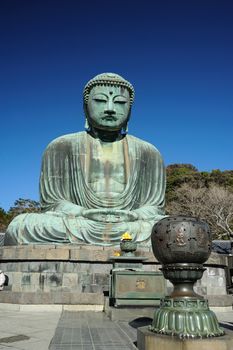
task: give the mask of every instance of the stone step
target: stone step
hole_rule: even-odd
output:
[[[104,297],[103,293],[86,293],[64,292],[57,291],[43,292],[18,292],[6,291],[2,290],[4,291],[0,291],[0,303],[23,304],[53,304],[84,305],[104,305]]]

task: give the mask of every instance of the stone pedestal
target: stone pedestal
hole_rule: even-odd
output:
[[[112,267],[112,263],[109,259],[115,252],[120,250],[120,246],[112,247],[102,247],[87,245],[34,245],[22,246],[0,247],[0,268],[9,278],[9,282],[0,293],[0,303],[35,304],[96,304],[103,305],[103,291],[108,291],[109,287],[109,278]],[[146,260],[143,264],[143,270],[150,272],[159,272],[160,265],[155,258],[150,248],[137,246],[136,256],[146,257]],[[212,290],[206,291],[206,290],[198,290],[204,297],[208,291],[208,296],[210,306],[228,306],[232,305],[232,295],[220,295],[219,290],[217,296],[209,294]],[[220,261],[220,257],[213,254],[207,263],[219,266],[223,269],[225,261]],[[218,276],[212,276],[216,284],[218,283]],[[208,277],[203,283],[210,284]],[[166,295],[170,290],[165,290]],[[147,317],[152,317],[150,312]]]
[[[109,287],[109,278],[112,267],[112,263],[109,259],[120,247],[103,247],[87,245],[54,245],[32,245],[0,247],[0,268],[8,277],[8,285],[4,286],[4,290],[0,292],[0,303],[25,304],[56,304],[81,305],[85,304],[98,305],[104,305],[104,292],[108,293]],[[155,271],[160,268],[149,248],[143,247],[139,248],[139,255],[147,258],[147,264],[146,268],[150,271]]]
[[[137,329],[137,346],[139,350],[233,350],[233,336],[232,332],[227,333],[223,336],[204,339],[197,339],[193,340],[187,339],[182,340],[177,337],[168,336],[164,335],[159,335],[152,332],[148,330],[148,327],[142,327]]]

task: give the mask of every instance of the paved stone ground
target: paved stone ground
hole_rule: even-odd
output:
[[[88,312],[75,312],[63,311],[54,336],[49,349],[52,350],[107,350],[132,350],[137,348],[132,344],[136,339],[136,330],[129,326],[127,322],[113,322],[109,320],[105,314],[100,312],[94,313],[90,311]]]
[[[0,310],[0,350],[11,350],[47,350],[56,328],[60,317],[60,312],[45,312],[31,311],[27,312],[19,311],[6,311]]]
[[[0,350],[66,350],[131,350],[136,349],[134,343],[136,340],[136,326],[143,326],[148,319],[135,320],[129,323],[126,321],[110,321],[104,313],[91,311],[66,311],[57,310],[51,309],[43,307],[41,312],[38,307],[27,311],[5,310],[0,310]],[[219,321],[232,326],[233,318],[233,311],[226,311],[224,312],[217,312],[217,316]]]

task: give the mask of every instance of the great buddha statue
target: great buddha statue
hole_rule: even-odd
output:
[[[32,213],[22,214],[14,218],[7,230],[5,238],[5,245],[64,243],[101,245],[105,246],[118,244],[123,233],[128,231],[136,242],[150,246],[151,227],[164,216],[165,174],[163,162],[159,152],[154,146],[127,133],[129,119],[134,96],[134,90],[131,84],[119,75],[111,73],[105,73],[98,75],[88,82],[84,89],[84,109],[86,117],[85,131],[70,134],[59,137],[49,144],[43,156],[40,180],[40,196],[42,213]]]

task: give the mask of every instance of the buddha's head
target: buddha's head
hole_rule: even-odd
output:
[[[119,75],[112,73],[104,73],[99,75],[98,75],[89,81],[86,85],[83,92],[84,102],[84,109],[88,123],[93,128],[109,131],[116,131],[125,130],[127,126],[134,97],[134,90],[131,84]]]

